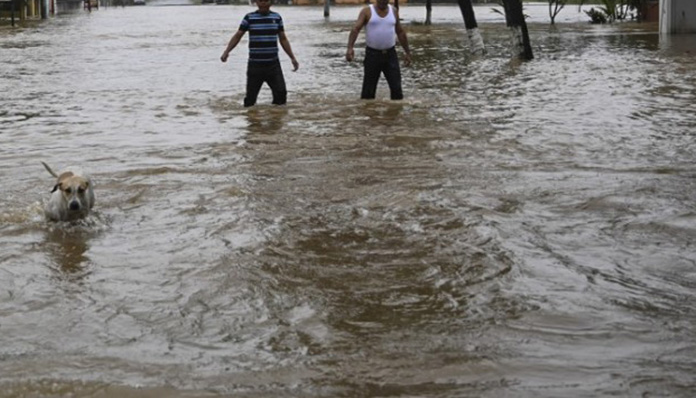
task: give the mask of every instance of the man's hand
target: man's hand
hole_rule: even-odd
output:
[[[346,59],[348,62],[352,62],[354,58],[354,49],[352,48],[348,48],[346,54]]]
[[[293,67],[293,71],[297,71],[299,67],[299,62],[294,58],[291,59],[291,60]]]
[[[224,52],[223,53],[220,58],[223,63],[225,63],[227,61],[229,54],[230,53],[226,51]]]
[[[405,53],[404,60],[404,66],[408,67],[409,66],[410,66],[412,61],[411,56],[409,53]]]

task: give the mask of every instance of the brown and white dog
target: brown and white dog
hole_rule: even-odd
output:
[[[57,174],[45,163],[41,162],[48,172],[57,179],[50,198],[44,209],[46,217],[54,221],[71,221],[85,218],[89,213],[95,202],[95,197],[91,180],[77,167],[69,167]]]

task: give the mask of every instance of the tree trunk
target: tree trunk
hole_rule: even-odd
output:
[[[478,27],[476,21],[472,3],[471,0],[458,0],[458,4],[462,14],[464,21],[466,29],[475,29]]]
[[[324,16],[325,18],[330,16],[330,0],[324,0]]]
[[[481,54],[485,53],[485,49],[483,41],[478,28],[471,0],[457,0],[462,14],[467,32],[472,48],[472,52]]]
[[[427,0],[426,3],[426,14],[425,25],[431,25],[432,5],[432,0]]]
[[[527,60],[533,59],[533,55],[523,11],[521,0],[503,0],[503,5],[505,10],[505,14],[507,25],[511,30],[514,50],[522,59]]]

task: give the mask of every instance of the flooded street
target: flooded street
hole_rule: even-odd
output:
[[[569,5],[550,28],[546,7],[525,4],[535,59],[525,63],[511,59],[509,31],[490,5],[475,8],[488,54],[472,56],[458,7],[434,5],[432,26],[424,26],[424,5],[403,5],[401,13],[413,53],[414,65],[403,69],[405,101],[390,102],[385,79],[380,80],[376,101],[360,101],[364,32],[359,37],[354,64],[344,61],[348,33],[360,7],[334,7],[326,21],[320,7],[277,6],[301,68],[295,73],[285,53],[280,53],[289,92],[287,107],[271,107],[270,90],[264,85],[256,107],[243,109],[247,48],[246,36],[225,65],[218,59],[249,6],[154,5],[79,11],[15,28],[0,26],[0,295],[0,397],[467,397],[696,397],[696,35],[659,37],[656,24],[591,25]],[[42,209],[55,182],[39,161],[57,169],[78,164],[92,175],[97,200],[93,214],[75,224],[46,222]]]

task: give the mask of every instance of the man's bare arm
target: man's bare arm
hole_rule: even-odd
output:
[[[409,66],[411,63],[411,54],[409,46],[406,32],[403,28],[400,22],[398,12],[399,11],[395,10],[396,23],[395,28],[398,40],[400,44],[404,50],[405,54],[404,63],[405,66]]]
[[[221,62],[226,62],[228,58],[229,54],[237,45],[238,44],[245,33],[246,32],[242,30],[238,30],[232,37],[229,42],[226,48],[221,57]]]
[[[290,58],[292,62],[293,66],[293,71],[296,71],[299,67],[299,63],[296,59],[294,55],[289,41],[284,31],[280,31],[282,32],[279,32],[279,39],[281,46],[286,53]]]
[[[354,57],[354,46],[360,32],[362,28],[366,25],[369,20],[370,16],[370,11],[369,7],[364,7],[361,11],[358,18],[349,35],[346,57],[347,61],[352,61]]]

